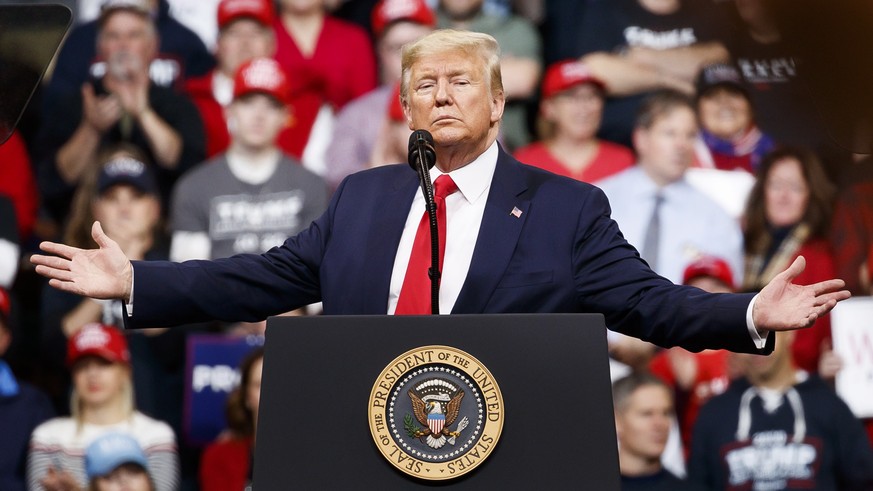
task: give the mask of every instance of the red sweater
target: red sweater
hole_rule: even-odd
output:
[[[293,109],[292,123],[304,138],[304,147],[320,109],[324,104],[331,105],[336,112],[353,99],[368,92],[376,87],[376,63],[369,36],[362,28],[326,15],[312,56],[305,58],[278,16],[275,22],[276,52],[274,57],[289,75]],[[302,153],[302,146],[300,152],[291,154],[299,157]]]
[[[524,163],[535,166],[554,173],[589,183],[593,183],[617,173],[633,165],[635,160],[633,153],[624,146],[605,141],[599,141],[597,152],[592,161],[582,172],[574,172],[570,170],[550,152],[544,142],[536,142],[517,150],[514,154],[515,158]]]
[[[326,15],[314,50],[311,57],[305,57],[301,52],[279,18],[275,21],[276,47],[275,58],[290,76],[291,91],[301,97],[312,94],[322,101],[333,105],[337,110],[353,99],[368,92],[376,87],[376,64],[372,46],[368,35],[362,28]]]
[[[251,439],[231,439],[212,443],[206,448],[202,456],[200,466],[200,484],[202,491],[239,491],[244,489],[250,470],[253,443]]]
[[[822,344],[826,339],[830,344],[831,336],[831,329],[830,318],[829,314],[817,320],[811,328],[796,331],[793,347],[793,355],[796,366],[804,370],[814,373],[818,371],[818,362],[820,357]],[[793,282],[800,285],[807,285],[831,279],[836,277],[833,256],[828,242],[822,239],[810,239],[801,246],[792,261],[799,255],[803,255],[806,260],[806,268]]]

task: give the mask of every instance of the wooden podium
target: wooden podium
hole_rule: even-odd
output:
[[[295,489],[403,489],[442,486],[464,489],[578,489],[619,490],[619,473],[604,322],[601,314],[503,315],[279,317],[268,320],[253,487],[259,491]],[[446,346],[467,352],[489,369],[502,394],[502,431],[490,455],[475,468],[460,477],[435,481],[411,476],[392,465],[374,440],[369,424],[377,380],[397,357],[408,351],[427,346]],[[400,394],[398,401],[407,399],[405,388]]]

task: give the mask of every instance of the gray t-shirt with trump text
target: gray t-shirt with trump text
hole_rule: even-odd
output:
[[[210,259],[222,258],[241,253],[260,253],[283,243],[285,239],[304,229],[326,209],[328,200],[327,186],[323,179],[286,156],[282,157],[272,176],[261,184],[250,184],[236,178],[223,154],[198,166],[183,177],[174,189],[171,214],[172,232],[207,232],[211,245]]]

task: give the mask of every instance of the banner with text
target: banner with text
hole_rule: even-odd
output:
[[[198,334],[189,337],[187,343],[188,354],[186,374],[184,427],[186,440],[191,444],[202,445],[210,443],[226,428],[225,405],[227,397],[232,390],[238,386],[240,379],[238,367],[243,358],[255,347],[263,345],[263,336],[248,336],[244,337],[213,334]]]
[[[834,349],[843,361],[843,367],[838,373],[836,379],[836,391],[859,418],[873,418],[873,297],[857,297],[841,302],[831,313],[833,345]]]

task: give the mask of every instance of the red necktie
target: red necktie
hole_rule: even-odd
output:
[[[431,265],[431,243],[429,217],[426,210],[419,224],[415,237],[409,262],[395,311],[396,315],[432,314],[431,303],[431,284],[428,272]],[[434,195],[437,211],[437,219],[439,234],[439,268],[442,272],[446,238],[446,223],[445,198],[459,189],[450,176],[445,174],[438,177],[434,183]]]

